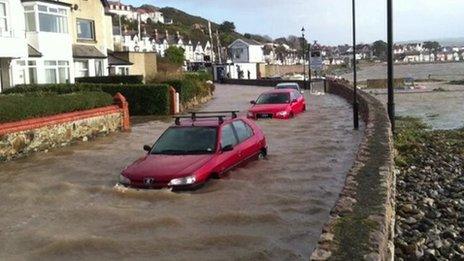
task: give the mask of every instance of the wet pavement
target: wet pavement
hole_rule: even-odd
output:
[[[326,221],[343,185],[346,173],[352,165],[355,152],[363,135],[363,128],[357,132],[352,130],[352,114],[350,106],[341,98],[330,95],[316,95],[307,93],[309,111],[289,121],[259,121],[267,136],[270,152],[267,160],[253,162],[244,167],[231,172],[223,179],[210,181],[204,188],[194,192],[174,193],[167,190],[145,191],[125,189],[115,186],[119,171],[143,154],[142,145],[152,143],[171,123],[159,121],[142,122],[135,125],[130,133],[118,133],[92,141],[33,155],[29,157],[0,165],[0,260],[22,259],[70,260],[95,259],[199,260],[307,260],[319,237],[322,226]],[[249,101],[268,88],[247,86],[218,85],[214,100],[204,106],[203,110],[248,109]]]

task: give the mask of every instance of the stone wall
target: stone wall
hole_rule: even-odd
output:
[[[120,130],[129,130],[129,120],[128,105],[123,96],[118,93],[115,97],[115,105],[89,110],[62,114],[10,123],[0,124],[0,162],[26,156],[33,152],[46,151],[52,148],[66,146],[78,140],[86,141],[100,135],[103,135]]]
[[[345,185],[336,204],[331,212],[329,221],[324,225],[318,245],[310,257],[311,260],[394,260],[394,249],[393,240],[394,236],[395,202],[395,181],[393,143],[390,123],[385,109],[380,102],[365,92],[359,91],[360,114],[366,123],[365,136],[358,151],[354,165],[347,175]],[[353,99],[353,88],[345,81],[328,80],[328,92],[341,96],[351,103]]]
[[[272,77],[273,76],[281,76],[294,73],[303,73],[303,65],[266,65],[265,68],[265,74],[264,76]],[[307,65],[305,69],[307,73]]]

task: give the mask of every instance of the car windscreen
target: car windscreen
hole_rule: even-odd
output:
[[[283,104],[290,103],[290,97],[289,93],[265,93],[260,96],[256,102],[256,104]]]
[[[165,131],[165,133],[157,140],[150,154],[179,155],[213,154],[216,150],[217,132],[217,128],[213,127],[195,127],[172,127]]]

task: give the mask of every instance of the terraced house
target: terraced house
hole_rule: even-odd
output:
[[[108,75],[107,49],[113,50],[111,16],[105,14],[106,0],[63,0],[59,1],[49,0],[0,0],[0,29],[0,61],[2,72],[2,89],[12,87],[18,84],[73,83],[77,77]]]
[[[21,3],[17,0],[0,0],[0,91],[11,86],[13,81],[11,71],[11,66],[13,59],[20,57],[26,57],[28,51],[25,34],[25,24],[23,16],[24,12],[24,9]]]

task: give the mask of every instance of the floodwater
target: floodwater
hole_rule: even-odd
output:
[[[395,100],[396,116],[410,116],[420,118],[433,129],[455,129],[464,127],[464,86],[459,90],[455,87],[451,87],[447,86],[442,83],[430,83],[425,85],[430,89],[441,88],[448,88],[448,91],[433,92],[401,93],[399,92],[395,94]],[[385,104],[387,103],[387,94],[375,94],[373,95]]]
[[[48,153],[38,153],[29,157],[0,165],[0,260],[108,260],[113,259],[168,260],[307,260],[318,239],[322,226],[326,221],[343,185],[346,173],[352,165],[355,153],[364,131],[352,131],[351,107],[342,99],[329,95],[318,96],[306,94],[309,99],[309,112],[290,121],[259,121],[267,135],[270,152],[268,160],[252,162],[245,167],[233,171],[223,179],[210,181],[204,188],[194,192],[174,193],[167,190],[148,191],[125,189],[115,186],[119,171],[143,154],[142,145],[152,143],[171,123],[151,121],[134,125],[131,133],[118,133],[89,142],[53,150]],[[267,88],[218,85],[215,99],[205,106],[205,110],[222,109],[235,109],[246,110],[249,101]]]
[[[457,63],[440,63],[408,64],[395,64],[394,69],[395,78],[400,78],[411,77],[415,79],[428,79],[429,77],[433,79],[452,80],[464,80],[464,62],[459,62]],[[361,70],[358,71],[358,78],[360,81],[364,81],[368,79],[387,79],[387,67],[385,63],[381,64],[371,65],[361,65]],[[343,78],[352,79],[352,73],[348,74],[342,75]]]

